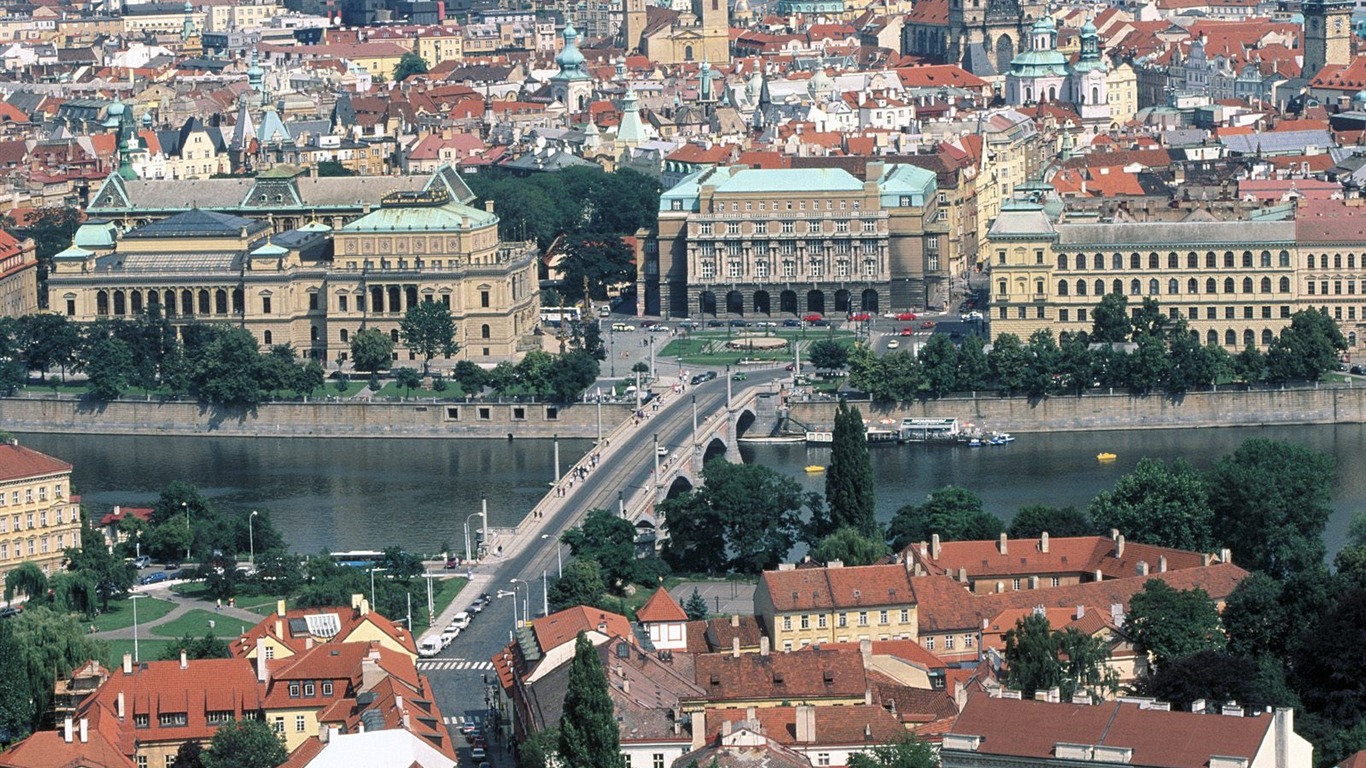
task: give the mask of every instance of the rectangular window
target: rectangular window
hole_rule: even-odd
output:
[[[136,758],[136,764],[137,768],[148,768],[148,759],[146,755],[137,755]]]
[[[135,728],[148,728],[150,725],[150,716],[147,714],[135,714],[133,719]]]
[[[161,713],[159,716],[159,725],[162,727],[170,727],[185,726],[187,723],[187,717],[186,713]]]
[[[310,292],[308,295],[309,310],[314,311],[319,310],[319,294],[315,292]]]
[[[900,610],[899,617],[900,623],[905,624],[909,623],[909,610],[904,608]]]
[[[783,221],[781,224],[781,232],[784,234],[792,234],[794,231],[794,223],[791,221]]]
[[[754,223],[754,228],[755,234],[768,234],[768,223],[764,221]]]
[[[783,630],[788,631],[792,630],[792,621],[790,616],[784,616],[782,622],[782,626]]]
[[[728,235],[740,235],[740,227],[738,222],[727,222],[726,233]]]
[[[297,733],[301,733],[305,732],[306,724],[306,717],[303,715],[296,715],[295,732]]]
[[[858,617],[858,626],[868,626],[868,612],[859,612]]]
[[[831,755],[827,752],[818,752],[816,755],[816,766],[831,766]]]
[[[664,768],[665,764],[665,757],[663,753],[652,753],[652,768]]]
[[[321,684],[321,689],[323,697],[329,697],[333,695],[333,683],[329,681],[326,681]]]
[[[837,623],[837,627],[843,628],[847,626],[847,613],[842,612],[837,615],[836,619]]]
[[[1070,310],[1065,308],[1059,308],[1059,322],[1070,322]]]
[[[951,635],[944,637],[944,648],[946,651],[953,650],[955,646],[955,637]]]
[[[304,684],[304,696],[310,698],[316,696],[316,690],[314,682],[308,682]]]
[[[349,312],[349,297],[345,295],[338,295],[338,307],[340,312]]]
[[[713,235],[713,223],[701,223],[700,226],[700,235]]]
[[[1012,589],[1018,592],[1021,588],[1021,579],[1017,578],[1012,579]]]
[[[491,306],[491,298],[490,291],[486,290],[480,290],[480,303],[482,308],[487,308]]]
[[[272,310],[272,303],[271,297],[267,296],[261,297],[262,305],[262,314],[271,314]]]
[[[879,613],[879,625],[887,625],[889,622],[889,612],[886,610],[880,610]]]
[[[935,637],[925,637],[924,640],[924,646],[926,649],[931,651],[935,650]]]
[[[283,716],[275,716],[273,722],[273,729],[278,733],[283,734],[285,731],[285,720]]]
[[[817,618],[817,622],[818,628],[826,628],[827,624],[827,618],[825,614],[820,614]]]
[[[809,617],[808,615],[802,615],[800,618],[800,627],[802,630],[806,630],[810,628]]]
[[[965,634],[963,637],[963,647],[967,649],[973,648],[975,642],[973,634]]]
[[[300,684],[296,682],[289,684],[288,692],[289,698],[300,698]]]

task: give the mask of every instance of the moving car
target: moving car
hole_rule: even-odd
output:
[[[611,324],[611,329],[616,332],[632,332],[636,330],[636,327],[627,323],[619,322]]]
[[[864,312],[850,314],[849,320],[859,322],[868,321],[871,317],[870,313]]]
[[[656,451],[657,455],[662,456],[667,456],[669,452],[668,446],[660,445],[656,447]]]
[[[900,342],[896,339],[891,339],[887,344],[887,349],[895,349],[899,348]]]
[[[453,557],[447,559],[444,566],[445,569],[458,569],[460,566],[460,559]]]
[[[896,319],[903,321],[907,321],[916,320],[918,317],[917,313],[908,311],[897,314]]]
[[[700,327],[700,324],[695,321],[687,320],[679,323],[679,327],[683,329],[692,330]]]
[[[742,328],[748,327],[748,321],[741,319],[733,319],[729,323],[731,327]]]
[[[747,380],[747,374],[743,372],[738,372],[732,375],[732,381],[743,381]]]
[[[936,324],[935,321],[930,320],[926,320],[920,324],[920,328],[927,329],[934,328]]]
[[[814,322],[823,320],[823,315],[819,313],[813,313],[809,313],[803,316],[802,320],[806,322]]]
[[[168,579],[168,573],[164,571],[159,571],[161,572],[152,573],[142,577],[139,584],[148,585],[163,582]]]
[[[899,336],[912,336],[914,333],[914,329],[908,326],[901,329]]]
[[[800,327],[801,323],[799,320],[788,318],[790,319],[786,319],[782,322],[783,327]]]

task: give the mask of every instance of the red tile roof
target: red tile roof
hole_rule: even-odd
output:
[[[766,589],[776,611],[785,612],[804,610],[851,608],[914,604],[916,599],[908,573],[902,564],[851,567],[800,569],[764,572],[761,578],[761,588]]]
[[[695,657],[696,684],[705,691],[709,702],[757,700],[788,700],[807,701],[861,697],[866,693],[867,679],[859,650],[855,647],[809,647],[798,651],[763,654],[746,653],[736,656],[730,653],[701,654]]]
[[[131,515],[145,522],[150,520],[153,510],[152,508],[144,508],[120,507],[116,506],[114,510],[102,517],[100,521],[101,526],[117,525],[124,517]]]
[[[947,542],[941,544],[937,559],[928,545],[913,545],[905,550],[906,556],[926,574],[956,574],[960,568],[965,569],[969,579],[1038,575],[1080,574],[1089,576],[1100,570],[1105,578],[1122,578],[1138,574],[1138,564],[1145,561],[1153,572],[1158,569],[1159,558],[1165,558],[1169,571],[1205,565],[1204,554],[1131,542],[1125,542],[1122,555],[1117,555],[1117,544],[1107,536],[1084,536],[1080,537],[1050,537],[1046,552],[1041,538],[1007,539],[1005,553],[1000,552],[1000,540]],[[1128,173],[1089,174],[1088,184],[1112,176],[1133,179]],[[1143,194],[1136,188],[1127,194]]]
[[[1328,243],[1343,242],[1358,242],[1366,238],[1366,210],[1358,205],[1349,205],[1343,200],[1327,200],[1307,199],[1301,200],[1296,212],[1296,236],[1299,241]]]
[[[344,607],[319,607],[321,608],[288,609],[282,617],[277,612],[269,615],[230,644],[230,650],[238,657],[247,658],[254,657],[257,639],[269,637],[298,653],[305,651],[311,642],[316,643],[321,639],[306,631],[295,632],[290,620],[297,622],[309,616],[332,614],[337,617],[338,633],[327,641],[331,643],[344,643],[361,626],[370,626],[389,636],[415,656],[417,647],[407,630],[372,610],[363,616],[358,608]]]
[[[637,620],[642,623],[684,622],[688,620],[687,614],[668,592],[661,586],[636,613]]]
[[[71,742],[64,741],[64,730],[37,732],[0,754],[0,768],[115,768],[133,768],[133,761],[122,754],[116,746],[103,734],[95,730],[88,730],[88,742],[82,743],[79,739],[79,730],[74,734]]]
[[[797,741],[796,726],[798,711],[794,706],[765,707],[756,709],[754,713],[765,736],[784,746],[803,745],[855,745],[892,743],[904,738],[905,730],[897,717],[881,706],[860,704],[840,706],[814,706],[813,711],[815,720],[814,739],[802,742]],[[710,742],[720,736],[722,723],[744,722],[749,718],[746,709],[709,709],[704,716]]]
[[[0,444],[0,481],[7,481],[25,478],[31,478],[72,471],[72,465],[66,462],[20,445],[16,442]]]
[[[609,637],[620,637],[634,640],[634,635],[629,622],[624,616],[595,608],[583,606],[577,606],[532,621],[532,628],[539,646],[543,652],[574,640],[581,631],[601,631]]]

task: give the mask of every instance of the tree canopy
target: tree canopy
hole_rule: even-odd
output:
[[[621,768],[623,761],[620,752],[618,724],[615,719],[607,681],[598,651],[582,630],[575,641],[575,655],[570,663],[569,678],[560,725],[558,764],[564,768]]]
[[[1100,492],[1090,504],[1089,515],[1099,530],[1115,529],[1131,540],[1148,544],[1204,552],[1213,550],[1211,495],[1210,487],[1200,473],[1180,458],[1167,465],[1159,459],[1143,458],[1133,472],[1120,479],[1112,490]]]
[[[981,499],[970,491],[956,486],[949,486],[932,492],[921,505],[905,505],[896,512],[888,528],[887,539],[894,552],[899,552],[911,544],[928,540],[937,533],[943,541],[996,539],[1004,527],[999,518],[984,510]]]
[[[796,542],[801,525],[798,513],[804,499],[797,482],[763,466],[750,464],[732,464],[718,457],[703,467],[703,486],[663,503],[670,534],[662,553],[664,560],[676,571],[719,574],[732,572],[754,573],[773,568],[783,561]]]
[[[204,768],[274,768],[284,762],[288,756],[283,741],[267,723],[262,720],[249,719],[233,721],[219,725],[207,749],[200,755]]]
[[[1176,590],[1164,581],[1157,579],[1149,579],[1143,589],[1131,598],[1129,612],[1125,619],[1123,630],[1139,649],[1150,653],[1159,668],[1174,659],[1205,650],[1220,651],[1224,649],[1226,642],[1218,611],[1210,597],[1203,589]]]
[[[1054,537],[1068,537],[1092,535],[1096,532],[1096,527],[1087,513],[1070,506],[1060,508],[1039,504],[1022,506],[1009,525],[1007,532],[1010,538],[1036,538],[1045,532]]]
[[[358,370],[373,373],[390,368],[393,357],[393,342],[391,337],[374,328],[366,328],[358,331],[352,335],[350,345],[353,366]]]
[[[400,323],[400,333],[405,345],[423,358],[423,374],[429,371],[431,359],[439,354],[449,357],[457,352],[459,345],[455,343],[455,324],[448,307],[442,302],[425,300],[409,307]]]
[[[1097,697],[1111,696],[1118,688],[1117,673],[1107,665],[1108,649],[1103,641],[1073,628],[1054,630],[1043,613],[1034,613],[1019,619],[1014,627],[1006,632],[1004,656],[1007,666],[1006,685],[1031,696],[1037,691],[1058,688],[1061,701],[1069,701],[1074,693],[1085,692]]]
[[[832,527],[836,529],[846,526],[852,527],[865,537],[880,534],[880,529],[875,517],[875,489],[862,415],[857,407],[851,407],[841,399],[835,415],[830,461],[826,471],[825,484],[825,498]]]

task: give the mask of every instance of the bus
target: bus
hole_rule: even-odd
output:
[[[377,564],[383,555],[380,551],[359,550],[351,551],[330,553],[330,557],[333,562],[343,567],[364,568],[369,568]]]
[[[577,323],[581,321],[581,313],[579,307],[566,307],[562,308],[543,308],[541,315],[541,323],[558,329],[564,322]]]

